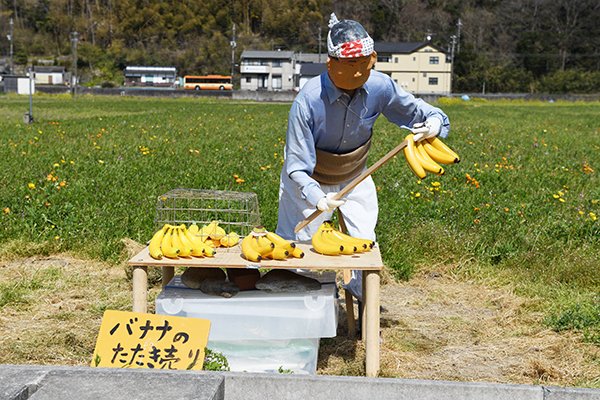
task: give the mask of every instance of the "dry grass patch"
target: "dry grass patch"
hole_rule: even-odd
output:
[[[574,386],[600,386],[600,347],[582,342],[580,336],[568,332],[558,333],[549,330],[541,324],[542,315],[531,311],[534,300],[519,297],[506,288],[494,288],[456,278],[447,271],[419,273],[408,282],[396,283],[386,278],[382,290],[381,375],[389,377],[465,381],[477,381]],[[79,259],[67,253],[0,262],[0,364],[23,364],[89,365],[103,313],[105,309],[131,310],[131,285],[126,266]],[[362,342],[349,340],[346,336],[346,321],[342,310],[338,337],[321,341],[318,374],[364,376],[364,347]],[[150,288],[149,311],[153,312],[154,303],[160,284]],[[136,252],[138,246],[129,242],[128,252]]]
[[[536,301],[517,296],[506,288],[491,288],[482,284],[457,280],[449,272],[421,272],[406,283],[388,283],[382,287],[381,298],[383,309],[381,321],[381,375],[389,377],[463,381],[479,381],[528,384],[544,384],[571,386],[600,386],[600,348],[594,345],[582,343],[580,336],[570,333],[555,333],[542,325],[542,315],[531,311],[530,303]],[[361,343],[353,343],[341,337],[321,341],[320,374],[364,375],[362,363],[364,349]],[[345,333],[345,321],[340,321],[340,330]]]

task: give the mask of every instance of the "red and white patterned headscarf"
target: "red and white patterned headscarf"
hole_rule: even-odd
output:
[[[332,13],[328,25],[330,29],[327,38],[328,53],[331,57],[340,58],[349,58],[369,56],[374,52],[374,43],[372,39],[361,24],[352,20],[345,20],[339,21],[334,13]]]

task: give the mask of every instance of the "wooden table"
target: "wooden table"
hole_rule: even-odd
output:
[[[150,257],[147,247],[129,260],[127,264],[133,267],[133,312],[147,312],[147,267],[162,267],[162,283],[165,287],[174,276],[174,267],[223,268],[255,268],[286,269],[327,270],[341,271],[354,270],[362,270],[363,276],[363,300],[364,336],[366,352],[366,376],[373,377],[378,375],[380,363],[379,352],[380,310],[380,272],[384,266],[378,246],[368,252],[352,255],[326,256],[316,253],[310,244],[298,243],[306,255],[302,259],[294,258],[280,261],[276,260],[264,260],[259,263],[249,262],[242,257],[239,245],[227,249],[219,248],[215,257],[209,258],[188,258],[156,260]]]

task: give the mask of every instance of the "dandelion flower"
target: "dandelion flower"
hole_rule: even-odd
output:
[[[11,209],[9,207],[5,207],[3,210],[4,215],[5,214],[9,214],[11,213]]]
[[[35,183],[30,182],[29,184],[28,182],[28,188],[33,190],[33,189],[37,188],[36,187]]]
[[[597,217],[595,213],[593,212],[589,212],[589,215],[592,221],[596,221],[597,219]]]

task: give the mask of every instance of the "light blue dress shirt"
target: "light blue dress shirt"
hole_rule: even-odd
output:
[[[391,122],[399,126],[403,125],[412,126],[416,123],[423,122],[430,117],[436,117],[442,121],[440,137],[444,138],[448,135],[450,127],[448,117],[439,109],[401,89],[388,75],[372,70],[369,79],[361,88],[357,89],[352,97],[335,87],[326,72],[308,81],[299,93],[292,105],[289,115],[285,151],[284,173],[298,185],[303,199],[314,206],[325,195],[318,182],[311,178],[316,161],[316,148],[332,153],[343,154],[354,150],[365,143],[371,138],[373,125],[378,117],[382,114]],[[399,138],[403,137],[399,130]]]

